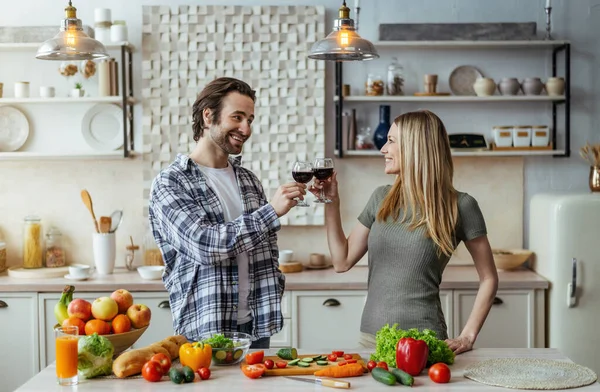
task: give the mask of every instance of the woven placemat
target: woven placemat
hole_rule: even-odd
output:
[[[544,390],[555,390],[581,387],[594,383],[597,379],[597,374],[589,368],[572,363],[555,360],[530,358],[502,358],[485,360],[469,366],[465,369],[464,376],[474,381],[489,385],[515,389]]]

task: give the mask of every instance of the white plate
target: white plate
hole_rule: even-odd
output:
[[[71,280],[78,281],[83,281],[89,279],[89,277],[83,277],[79,278],[73,277],[69,274],[65,274],[67,275],[64,275],[64,278]]]
[[[463,96],[475,96],[476,94],[473,86],[477,78],[483,77],[483,75],[476,67],[464,65],[465,66],[460,66],[454,69],[450,75],[449,80],[449,87],[454,95]]]
[[[82,134],[87,143],[93,148],[99,150],[114,150],[120,148],[123,144],[123,112],[120,106],[109,104],[97,104],[88,110],[85,115],[82,122]]]
[[[24,113],[14,107],[8,106],[0,106],[0,151],[9,152],[15,151],[22,147],[29,135],[29,123]]]

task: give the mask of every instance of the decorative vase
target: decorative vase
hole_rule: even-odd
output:
[[[382,148],[387,141],[387,136],[391,125],[390,122],[390,105],[380,105],[379,110],[379,123],[374,133],[373,140],[375,145],[378,150]]]
[[[71,90],[71,97],[83,97],[85,93],[84,89],[78,89],[76,88]]]
[[[545,85],[546,90],[549,96],[559,96],[564,94],[565,88],[565,83],[564,78],[560,77],[549,77]]]
[[[600,192],[600,167],[598,166],[592,166],[590,167],[589,178],[589,185],[591,192]]]
[[[476,92],[477,96],[489,96],[493,95],[496,88],[495,82],[490,78],[477,78],[473,86],[474,91]]]
[[[520,89],[520,84],[516,78],[503,78],[498,84],[498,90],[501,94],[502,95],[517,95]]]
[[[544,88],[544,85],[539,78],[535,77],[537,78],[525,78],[521,86],[524,94],[527,95],[540,95]]]

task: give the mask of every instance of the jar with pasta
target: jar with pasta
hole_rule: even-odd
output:
[[[161,252],[156,243],[150,229],[146,234],[144,238],[144,265],[164,265],[164,261],[163,261]]]
[[[23,268],[43,268],[43,234],[41,220],[38,216],[27,216],[24,218],[23,237]]]
[[[66,262],[64,246],[63,245],[62,234],[58,228],[54,227],[50,227],[46,236],[46,240],[45,263],[46,267],[50,268],[59,267],[65,266]]]
[[[7,267],[7,259],[6,248],[6,244],[4,241],[0,240],[0,273],[5,271]]]

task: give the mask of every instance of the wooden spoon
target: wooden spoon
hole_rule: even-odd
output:
[[[84,189],[84,190],[81,191],[81,196],[83,203],[84,203],[91,214],[93,219],[96,232],[99,233],[99,229],[98,224],[93,208],[92,200],[90,195],[88,191]]]

